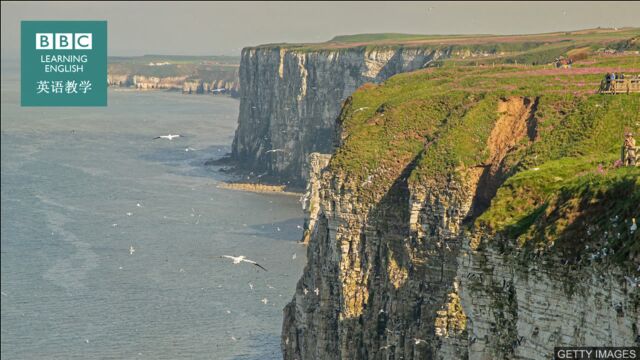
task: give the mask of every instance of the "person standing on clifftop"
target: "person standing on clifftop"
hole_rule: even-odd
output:
[[[636,144],[635,140],[630,132],[625,135],[625,139],[623,149],[623,162],[625,166],[636,166]]]

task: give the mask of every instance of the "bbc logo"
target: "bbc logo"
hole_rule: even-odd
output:
[[[92,33],[36,33],[36,50],[92,50]]]

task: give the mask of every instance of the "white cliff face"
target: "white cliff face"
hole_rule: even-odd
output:
[[[266,171],[273,176],[303,187],[307,176],[304,163],[311,152],[332,153],[336,117],[344,100],[360,86],[367,82],[380,82],[395,74],[423,68],[435,61],[449,56],[449,52],[426,48],[407,48],[368,50],[357,48],[308,51],[275,47],[244,48],[241,59],[240,78],[241,100],[239,119],[232,151],[233,158],[239,162],[241,166],[259,173]]]
[[[115,87],[131,87],[140,90],[152,90],[156,89],[175,90],[180,90],[185,94],[228,94],[236,97],[240,89],[238,81],[233,81],[220,79],[220,80],[205,81],[201,79],[190,79],[186,76],[171,76],[161,77],[125,74],[113,74],[109,73],[107,77],[107,85]]]
[[[640,324],[640,314],[638,306],[640,298],[640,289],[631,287],[617,270],[594,267],[576,271],[557,264],[550,266],[536,263],[525,266],[519,265],[509,256],[502,255],[494,249],[473,250],[468,241],[464,243],[465,249],[458,258],[458,277],[461,283],[460,290],[464,311],[470,320],[468,326],[469,340],[468,359],[489,359],[502,358],[525,359],[548,359],[553,357],[553,347],[561,346],[637,346],[638,328]]]

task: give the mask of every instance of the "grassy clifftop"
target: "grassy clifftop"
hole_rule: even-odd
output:
[[[337,36],[327,42],[291,44],[286,43],[259,45],[255,49],[279,48],[299,52],[311,52],[357,50],[365,51],[404,48],[425,48],[451,52],[451,60],[466,64],[490,64],[499,63],[542,64],[548,63],[560,56],[575,56],[581,53],[605,48],[615,50],[640,50],[640,28],[624,28],[622,29],[590,29],[578,31],[523,35],[426,35],[389,33],[373,34],[362,34]]]
[[[629,231],[633,216],[640,222],[640,168],[622,168],[617,165],[625,130],[640,134],[640,94],[609,96],[596,93],[604,74],[610,72],[640,74],[640,56],[619,56],[591,55],[568,70],[541,66],[447,66],[398,75],[379,85],[366,84],[346,102],[339,119],[342,130],[341,144],[330,164],[331,168],[342,173],[361,194],[361,198],[375,201],[374,193],[386,190],[404,168],[409,170],[408,183],[413,186],[443,187],[452,181],[472,182],[478,186],[470,227],[501,236],[520,247],[535,251],[554,247],[568,259],[578,262],[586,256],[596,259],[604,255],[631,264],[640,259],[640,231]]]

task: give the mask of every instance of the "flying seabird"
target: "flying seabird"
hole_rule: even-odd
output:
[[[173,140],[175,138],[182,137],[181,135],[177,134],[170,134],[166,135],[158,136],[154,138],[153,139],[153,140],[158,139],[164,139]]]
[[[283,149],[270,149],[272,150],[267,150],[266,153],[277,152],[284,152],[287,150]]]
[[[238,264],[242,262],[246,262],[254,265],[264,270],[264,272],[268,270],[256,262],[252,260],[246,259],[245,255],[237,256],[224,255],[220,257],[223,258],[233,259],[233,264]]]
[[[135,248],[132,246],[130,246],[129,251],[130,255],[133,255],[134,251],[135,253]]]

